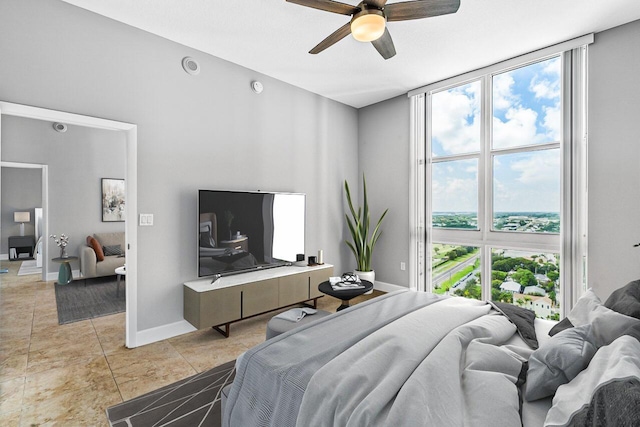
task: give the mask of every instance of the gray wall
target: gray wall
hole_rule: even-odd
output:
[[[372,264],[376,274],[376,280],[405,287],[409,286],[409,198],[409,188],[410,102],[406,94],[398,97],[360,109],[358,117],[359,121],[359,188],[362,188],[361,176],[365,173],[372,222],[376,222],[385,209],[389,209],[382,226],[383,231],[374,251]],[[405,262],[408,270],[400,271],[400,262]],[[351,188],[355,187],[355,182],[350,182]]]
[[[606,299],[611,292],[630,281],[640,278],[640,249],[632,246],[640,241],[640,133],[640,86],[637,81],[640,70],[640,20],[629,24],[596,34],[595,43],[589,46],[589,161],[588,165],[589,197],[588,215],[589,229],[588,283],[602,299]],[[389,220],[384,229],[385,233],[374,255],[377,279],[408,287],[408,274],[399,271],[399,261],[408,258],[408,188],[409,102],[406,97],[398,97],[359,110],[359,145],[360,171],[366,172],[372,204],[377,208],[390,207]]]
[[[589,284],[600,298],[605,298],[614,290],[632,280],[640,279],[640,248],[633,247],[640,239],[640,86],[637,81],[640,70],[640,20],[596,34],[594,44],[589,47],[589,163],[589,190],[588,231],[589,253],[588,276]]]
[[[67,249],[68,255],[77,256],[88,235],[100,232],[124,231],[124,222],[101,222],[101,178],[124,178],[125,166],[125,141],[122,133],[70,125],[65,133],[55,132],[51,122],[7,116],[2,116],[2,146],[1,157],[3,161],[40,164],[48,164],[49,192],[49,234],[66,234],[71,238]],[[53,240],[48,238],[47,242],[50,258],[57,256],[59,251]],[[59,264],[49,263],[48,272],[57,272]],[[78,262],[72,262],[72,268],[79,269]],[[4,212],[5,195],[3,191],[2,200]],[[6,236],[3,230],[3,242]]]
[[[358,148],[357,110],[230,63],[58,1],[34,0],[3,0],[0,4],[0,96],[2,100],[138,124],[138,212],[154,213],[154,227],[140,227],[138,234],[138,329],[142,330],[182,321],[182,283],[196,277],[196,192],[198,188],[214,189],[265,190],[302,192],[307,194],[307,221],[306,252],[313,255],[321,247],[328,262],[336,265],[336,272],[345,269],[348,255],[342,242],[344,230],[341,182],[345,179],[355,180],[357,176]],[[190,55],[200,62],[202,72],[191,77],[182,70],[181,59]],[[258,96],[250,90],[250,82],[258,78],[265,86],[264,92]]]
[[[28,169],[8,167],[1,167],[1,188],[0,192],[1,198],[0,254],[9,255],[8,244],[8,236],[20,236],[20,225],[14,222],[14,212],[19,211],[26,211],[30,212],[30,222],[25,224],[25,235],[35,235],[35,221],[34,208],[42,206],[42,173],[40,169]]]

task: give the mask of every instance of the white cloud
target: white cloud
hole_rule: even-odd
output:
[[[468,85],[435,94],[432,98],[432,138],[434,145],[439,144],[445,154],[455,154],[479,151],[480,129],[480,84],[475,82]]]
[[[513,92],[514,79],[510,73],[503,73],[493,77],[493,90],[492,94],[493,98],[493,106],[494,110],[503,110],[509,108],[515,103],[519,103],[519,98]]]
[[[560,141],[561,135],[561,109],[559,103],[552,107],[543,107],[544,116],[543,120],[542,125],[547,131],[546,135],[549,142],[554,141]]]
[[[532,79],[530,83],[529,90],[534,93],[535,97],[539,99],[556,99],[560,97],[560,83],[559,79],[551,81],[547,79],[539,79],[539,76],[535,75]]]
[[[559,185],[560,157],[558,148],[553,150],[545,150],[532,153],[527,156],[515,161],[511,165],[511,169],[518,174],[517,181],[528,186]]]
[[[531,109],[519,107],[515,107],[509,109],[505,115],[506,122],[494,116],[493,121],[493,148],[501,148],[533,144],[539,141],[543,135],[538,135],[536,127],[537,113]]]
[[[436,212],[446,212],[450,211],[457,212],[473,212],[477,211],[477,179],[455,178],[447,178],[443,181],[433,181],[432,188],[433,210]]]

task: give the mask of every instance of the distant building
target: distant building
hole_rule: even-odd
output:
[[[516,293],[513,296],[513,305],[519,306],[534,311],[536,317],[546,319],[550,317],[555,311],[552,300],[546,296],[535,296]],[[517,301],[522,302],[519,305]]]
[[[538,294],[544,296],[546,295],[546,290],[538,286],[528,286],[524,288],[524,292],[522,292],[526,295],[534,294]]]
[[[546,275],[542,274],[535,274],[534,276],[538,282],[542,284],[550,282],[550,280]]]
[[[510,292],[513,294],[522,292],[522,286],[518,283],[514,281],[509,280],[504,282],[500,285],[500,290],[504,292]]]

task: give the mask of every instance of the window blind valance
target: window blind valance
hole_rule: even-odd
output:
[[[594,34],[591,33],[586,35],[559,43],[554,45],[531,52],[479,69],[475,70],[417,88],[408,92],[408,97],[427,93],[436,88],[441,89],[446,86],[453,86],[469,80],[474,79],[482,75],[494,73],[517,66],[521,66],[524,63],[531,61],[539,60],[544,57],[551,56],[567,51],[588,45],[594,42]]]

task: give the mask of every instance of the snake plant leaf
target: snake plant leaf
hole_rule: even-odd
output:
[[[361,271],[371,271],[371,263],[373,250],[381,234],[381,224],[389,209],[385,210],[377,222],[369,239],[370,225],[370,211],[368,203],[367,188],[365,177],[363,173],[363,205],[356,210],[353,203],[350,189],[347,180],[344,184],[346,198],[348,203],[349,211],[345,216],[351,237],[353,242],[345,241],[355,256],[357,264],[357,269]]]

